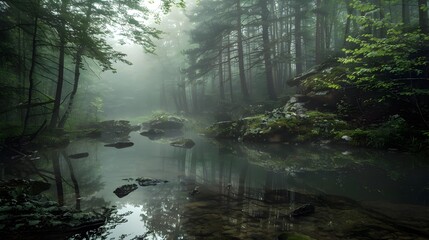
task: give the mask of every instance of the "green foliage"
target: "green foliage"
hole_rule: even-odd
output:
[[[393,147],[397,148],[404,147],[403,143],[407,138],[408,126],[405,120],[399,116],[395,115],[390,117],[386,122],[377,127],[372,128],[363,130],[359,128],[351,130],[345,130],[338,133],[337,136],[339,139],[344,136],[348,136],[351,137],[352,144],[359,146],[363,146],[375,148],[386,148]]]
[[[22,131],[22,127],[18,125],[9,123],[1,122],[0,123],[0,142],[1,142],[5,139],[11,137],[19,136],[20,135]]]
[[[416,55],[423,46],[429,41],[429,37],[418,30],[409,33],[404,32],[401,28],[397,27],[388,30],[385,38],[376,37],[372,34],[364,34],[359,37],[348,37],[347,41],[355,44],[356,48],[352,49],[343,49],[347,56],[338,60],[349,66],[351,71],[347,76],[351,83],[359,86],[365,89],[373,89],[388,90],[396,88],[403,85],[402,81],[397,81],[408,76],[419,76],[423,74],[423,69],[428,63],[428,57]],[[403,90],[400,94],[406,95],[411,93]]]
[[[419,30],[406,31],[402,23],[393,23],[389,21],[389,15],[383,19],[375,18],[372,13],[378,11],[377,7],[373,4],[355,0],[352,4],[353,7],[363,13],[359,16],[352,16],[363,29],[366,32],[356,37],[349,36],[347,40],[350,44],[351,48],[343,49],[346,55],[345,57],[339,59],[339,61],[347,66],[349,70],[347,76],[348,84],[355,85],[364,90],[368,90],[379,91],[385,93],[380,101],[390,98],[400,98],[415,95],[429,95],[429,89],[415,89],[413,86],[413,80],[426,78],[426,71],[429,61],[427,54],[427,50],[429,47],[429,36],[423,33]]]
[[[347,82],[347,74],[346,70],[348,70],[343,66],[331,66],[318,73],[303,80],[302,85],[307,88],[316,91],[323,91],[328,89],[332,89],[336,90],[341,89],[343,84]]]

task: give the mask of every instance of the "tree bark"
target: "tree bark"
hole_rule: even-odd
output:
[[[240,79],[241,91],[243,98],[244,101],[246,102],[250,100],[245,74],[244,61],[243,45],[242,40],[243,36],[242,35],[242,28],[241,17],[242,11],[241,6],[241,2],[240,0],[236,0],[237,16],[237,41],[239,69],[239,75]]]
[[[402,6],[402,22],[406,25],[410,25],[410,10],[408,1],[410,0],[402,0],[401,4]]]
[[[299,0],[295,0],[294,6],[295,20],[295,59],[296,75],[302,74],[303,70],[302,47],[301,36],[301,19],[302,21],[301,12],[301,7],[300,2]]]
[[[429,33],[428,20],[427,0],[418,0],[419,14],[419,24],[420,28],[423,33]]]
[[[63,0],[61,6],[61,23],[58,30],[59,34],[59,46],[58,69],[58,75],[56,89],[55,94],[55,98],[53,110],[49,127],[52,128],[56,128],[59,120],[60,109],[61,101],[64,79],[64,62],[65,56],[66,34],[66,21],[64,18],[69,0]]]
[[[31,112],[31,108],[33,95],[34,81],[34,75],[36,63],[37,49],[37,42],[38,20],[38,15],[36,15],[34,21],[34,27],[32,39],[32,49],[31,64],[29,72],[29,85],[28,92],[27,109],[25,114],[23,131],[22,134],[24,134],[27,129],[30,116]]]
[[[271,59],[271,53],[269,35],[269,13],[267,5],[268,4],[267,0],[260,0],[259,3],[261,10],[262,29],[263,49],[263,53],[265,69],[266,83],[267,85],[268,95],[271,100],[275,100],[277,98],[276,93],[274,88],[273,69]]]
[[[222,40],[221,40],[219,52],[219,56],[218,63],[219,61],[218,69],[219,89],[219,93],[220,99],[222,102],[222,104],[225,100],[224,80],[223,73],[223,56],[222,51],[223,53],[222,44]]]
[[[234,102],[233,88],[232,83],[232,72],[231,55],[231,46],[230,35],[228,35],[228,46],[227,50],[228,56],[228,77],[229,83],[230,97],[230,101],[233,102]]]

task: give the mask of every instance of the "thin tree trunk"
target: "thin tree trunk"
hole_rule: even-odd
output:
[[[316,0],[316,25],[315,44],[315,58],[316,64],[320,64],[321,63],[323,58],[322,54],[323,48],[322,40],[323,36],[322,31],[322,16],[323,18],[321,11],[322,5],[321,7],[322,1],[323,0]]]
[[[410,0],[402,0],[401,5],[402,3],[402,21],[406,26],[410,25],[410,10],[408,1]]]
[[[63,128],[71,113],[75,97],[78,89],[80,74],[80,67],[82,60],[82,55],[84,50],[82,45],[78,50],[76,54],[74,76],[74,80],[73,89],[70,95],[70,98],[66,109],[65,112],[58,125],[59,128]]]
[[[219,52],[219,57],[218,61],[219,61],[218,69],[219,89],[219,94],[221,102],[224,103],[225,99],[224,81],[223,66],[223,57],[222,50],[223,52],[222,45],[222,40],[221,40]]]
[[[302,47],[301,36],[301,7],[300,2],[299,0],[295,0],[294,6],[295,10],[295,57],[296,75],[302,74],[303,70]]]
[[[346,7],[347,11],[347,19],[345,27],[344,38],[343,45],[345,48],[348,44],[347,43],[347,38],[350,36],[351,32],[351,17],[353,13],[353,9],[350,5],[350,0],[345,0]]]
[[[241,7],[241,2],[240,0],[236,0],[237,16],[237,40],[239,68],[239,72],[241,88],[243,99],[246,102],[250,100],[249,92],[248,91],[246,79],[245,75],[244,60],[243,46],[242,39],[242,29],[241,16],[242,12]]]
[[[228,35],[228,46],[227,50],[228,56],[228,75],[229,85],[230,95],[230,99],[233,104],[234,101],[233,89],[232,82],[232,72],[231,55],[231,46],[230,35]]]
[[[29,80],[28,97],[26,109],[27,109],[26,112],[24,121],[24,125],[22,134],[24,134],[27,129],[30,116],[31,112],[31,108],[33,95],[34,81],[34,75],[36,63],[37,49],[37,44],[38,24],[38,19],[39,21],[38,15],[36,15],[34,21],[34,27],[32,41],[32,49],[31,64],[29,72]]]
[[[419,24],[420,28],[423,33],[429,33],[428,20],[427,0],[418,0],[419,14]]]
[[[59,34],[59,47],[58,74],[54,105],[52,115],[49,127],[52,128],[56,128],[59,120],[61,102],[64,79],[64,64],[65,54],[66,34],[66,30],[65,28],[66,20],[63,18],[66,13],[68,2],[68,0],[63,0],[61,6],[61,25],[58,30]]]
[[[273,71],[271,59],[271,53],[269,35],[269,13],[267,5],[268,4],[267,0],[260,0],[259,3],[261,10],[262,29],[263,49],[265,72],[268,95],[271,100],[275,100],[277,98],[276,93],[274,88]]]

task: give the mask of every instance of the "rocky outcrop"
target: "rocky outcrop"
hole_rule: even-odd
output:
[[[313,111],[308,110],[305,103],[299,100],[302,96],[297,95],[291,98],[284,107],[278,108],[260,115],[244,118],[237,121],[219,122],[209,127],[206,132],[206,135],[216,138],[225,138],[236,139],[249,142],[301,142],[314,141],[334,138],[338,131],[348,128],[347,123],[341,120],[334,114],[325,112]]]
[[[85,137],[106,139],[122,138],[127,136],[133,131],[137,131],[141,128],[139,127],[141,126],[131,125],[129,121],[123,120],[107,120],[109,121],[105,121],[92,124],[83,128],[85,128],[94,129],[85,135],[87,136]]]
[[[142,124],[144,128],[153,129],[169,130],[176,129],[182,129],[184,125],[185,119],[180,117],[166,114],[162,114],[160,115],[155,117],[151,120]]]
[[[146,122],[142,122],[142,129],[140,135],[148,137],[151,140],[167,140],[171,141],[172,139],[183,135],[182,129],[184,125],[187,120],[184,118],[178,116],[172,115],[166,113],[162,113],[152,117],[152,119]]]

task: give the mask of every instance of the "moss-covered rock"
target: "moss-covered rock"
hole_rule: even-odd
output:
[[[285,106],[263,114],[241,119],[237,121],[219,122],[209,127],[206,132],[208,136],[219,138],[224,138],[241,139],[248,142],[301,142],[314,141],[333,138],[337,132],[348,128],[348,124],[344,121],[340,120],[335,114],[316,111],[308,111],[301,102],[297,102],[296,98],[291,98]]]

